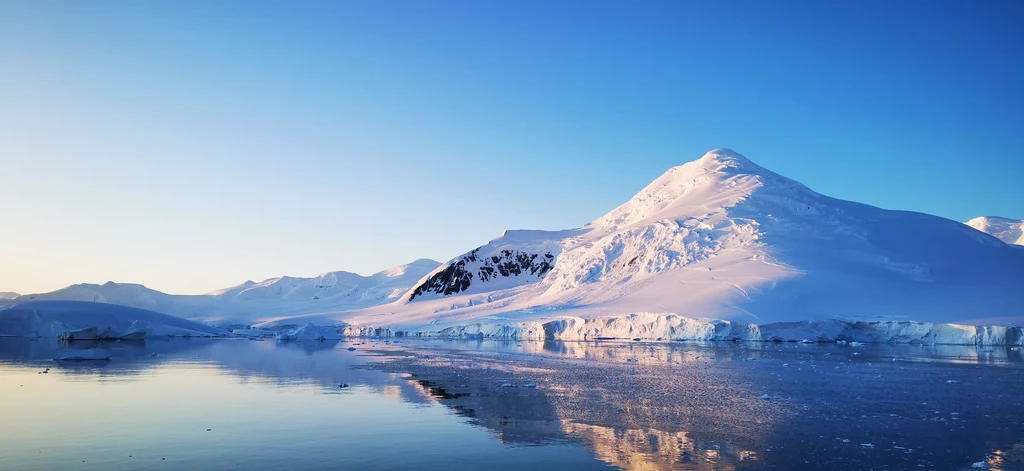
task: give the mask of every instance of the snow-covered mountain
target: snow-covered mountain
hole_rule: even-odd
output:
[[[14,292],[0,292],[0,300],[12,299],[16,298],[20,295],[19,294]]]
[[[1024,321],[1024,251],[957,221],[915,212],[889,210],[821,195],[797,182],[770,171],[729,150],[719,149],[664,173],[627,202],[583,227],[559,231],[512,230],[443,264],[424,259],[367,277],[337,271],[312,278],[283,277],[240,285],[199,296],[169,295],[132,284],[76,285],[49,294],[21,296],[16,301],[55,299],[113,303],[204,320],[261,320],[264,326],[347,323],[337,330],[348,335],[376,335],[399,331],[455,335],[482,335],[574,339],[602,337],[697,339],[856,339],[860,341],[908,341],[980,344],[1024,342],[1024,330],[1004,326]]]
[[[1008,244],[1019,245],[1024,246],[1024,221],[991,216],[984,216],[969,220],[965,224],[978,230],[989,234],[999,239]]]
[[[999,322],[1024,320],[1024,252],[954,221],[916,212],[887,210],[821,195],[794,181],[759,166],[733,151],[720,149],[664,173],[627,202],[584,227],[562,231],[507,231],[501,236],[438,267],[393,304],[336,315],[332,319],[367,325],[417,326],[451,326],[477,322],[498,323],[547,319],[565,315],[591,318],[643,312],[670,313],[697,319],[721,319],[760,324],[791,320],[850,319],[904,319],[937,322]]]
[[[275,316],[344,311],[392,302],[405,293],[425,275],[441,264],[430,259],[421,259],[368,276],[342,271],[324,273],[317,277],[305,278],[287,276],[265,280],[259,283],[251,281],[203,295],[175,295],[163,293],[138,284],[108,282],[104,284],[77,284],[49,293],[26,295],[15,298],[12,302],[53,300],[107,303],[166,313],[187,318],[221,322],[234,320],[246,322],[268,315]]]

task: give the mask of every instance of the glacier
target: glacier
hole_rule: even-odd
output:
[[[405,331],[392,329],[352,326],[337,326],[346,337],[408,337],[479,340],[483,339],[587,341],[605,340],[710,341],[797,342],[814,343],[825,342],[856,343],[899,343],[925,345],[949,344],[954,345],[995,345],[1024,346],[1024,331],[1021,327],[992,325],[983,326],[904,321],[851,321],[837,320],[779,322],[761,325],[720,320],[705,322],[673,314],[635,313],[626,316],[603,318],[566,317],[546,322],[496,323],[476,323],[431,330],[415,327]]]

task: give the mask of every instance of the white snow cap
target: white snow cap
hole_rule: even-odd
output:
[[[969,226],[991,235],[1008,244],[1024,246],[1024,221],[992,216],[985,216],[972,219],[965,223]]]

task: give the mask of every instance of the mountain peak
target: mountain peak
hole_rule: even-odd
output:
[[[676,167],[676,169],[686,169],[691,170],[687,174],[700,173],[719,173],[726,172],[732,174],[745,174],[760,175],[773,174],[770,171],[756,164],[741,154],[728,148],[717,148],[711,150],[704,154],[701,158]]]
[[[620,227],[653,218],[683,219],[710,211],[717,207],[728,207],[745,198],[767,181],[788,183],[788,180],[755,164],[742,155],[728,148],[718,148],[707,152],[699,159],[671,168],[639,192],[629,201],[587,226],[609,228]]]
[[[711,150],[704,154],[699,161],[713,161],[736,164],[751,163],[749,159],[729,148],[717,148]]]
[[[1024,245],[1024,221],[994,216],[981,216],[966,222],[968,226],[991,235],[1008,244],[1015,245]]]

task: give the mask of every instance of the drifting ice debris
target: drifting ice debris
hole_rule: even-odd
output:
[[[357,349],[354,347],[348,347],[347,350],[350,351],[354,351]]]
[[[317,326],[310,323],[305,325],[298,327],[281,331],[276,335],[276,339],[280,341],[315,341],[340,340],[341,336],[334,327],[328,326]]]
[[[957,384],[962,382],[959,380],[952,379],[945,381],[950,384]]]
[[[157,357],[158,355],[158,353],[154,353],[156,352],[152,353],[149,355],[152,357]]]
[[[347,388],[350,386],[346,383],[341,383],[337,386],[340,388]]]
[[[531,383],[524,385],[524,388],[528,388],[532,389],[536,388],[536,385]]]
[[[761,396],[761,399],[767,400],[771,400],[775,397],[767,394],[765,394]]]
[[[111,357],[109,352],[103,349],[95,348],[96,349],[76,350],[63,350],[57,354],[54,358],[55,361],[87,361],[110,360]]]
[[[503,388],[508,388],[515,387],[513,384],[509,383],[503,383],[499,386]]]
[[[871,443],[862,443],[861,446],[865,448],[874,448],[874,445]]]
[[[972,464],[972,468],[975,469],[988,469],[989,467],[986,461],[979,461],[981,462],[976,462]]]

